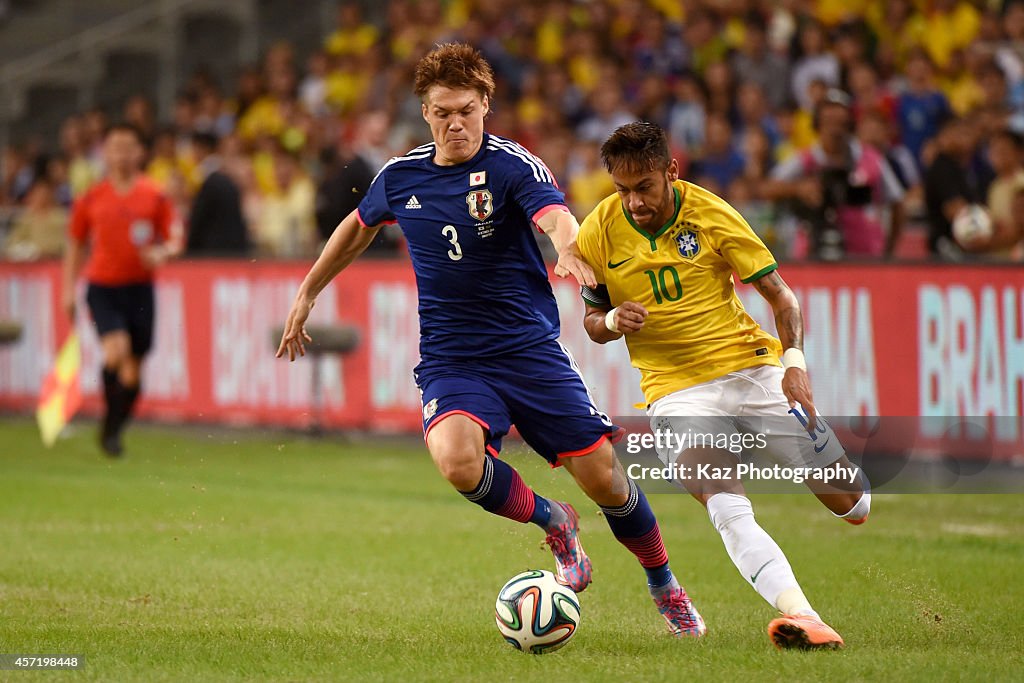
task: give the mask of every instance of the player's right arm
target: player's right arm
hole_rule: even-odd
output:
[[[84,243],[73,238],[69,238],[65,252],[63,262],[62,307],[73,322],[76,308],[75,289],[75,283],[86,259],[87,248]]]
[[[619,339],[625,334],[630,334],[641,329],[648,314],[647,310],[641,305],[635,302],[627,301],[614,308],[608,303],[606,308],[602,306],[595,306],[587,301],[584,322],[584,326],[589,336],[593,341],[602,344]]]
[[[85,262],[88,250],[87,243],[89,228],[87,203],[91,195],[87,192],[74,203],[69,223],[66,246],[63,261],[62,276],[62,307],[74,323],[76,306],[75,284]]]
[[[363,226],[357,209],[342,220],[326,244],[321,254],[310,270],[300,287],[287,319],[282,338],[276,357],[281,358],[287,353],[291,362],[297,357],[305,355],[305,342],[311,341],[311,337],[307,334],[304,326],[319,294],[341,271],[349,265],[370,245],[381,226]]]
[[[631,301],[624,302],[617,307],[613,307],[607,286],[601,283],[592,286],[583,284],[581,294],[585,304],[584,326],[589,336],[594,342],[602,344],[619,339],[624,335],[641,329],[648,314],[647,310],[639,304]],[[602,266],[605,258],[604,242],[601,231],[600,207],[593,210],[584,220],[577,233],[576,246],[585,262],[592,267],[596,277],[599,281],[604,279]]]
[[[392,160],[381,169],[373,180],[358,207],[342,220],[327,242],[320,256],[314,264],[301,285],[286,322],[281,342],[276,355],[279,359],[287,353],[291,362],[298,356],[305,355],[305,343],[312,341],[305,329],[305,323],[320,292],[347,266],[370,245],[382,225],[397,222],[391,211],[387,194],[387,169],[396,160]]]

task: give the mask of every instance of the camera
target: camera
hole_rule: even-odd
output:
[[[802,217],[809,223],[811,230],[812,254],[820,260],[833,261],[843,259],[844,249],[840,215],[842,209],[867,206],[871,203],[872,193],[870,185],[863,182],[858,182],[852,166],[848,167],[831,166],[823,168],[817,173],[821,188],[822,201],[818,207],[803,206]]]

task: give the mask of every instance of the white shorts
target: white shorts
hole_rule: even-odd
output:
[[[814,434],[806,430],[806,413],[799,404],[792,410],[781,386],[785,370],[779,366],[763,365],[732,372],[721,377],[672,393],[657,400],[648,407],[652,430],[690,436],[690,443],[702,443],[693,436],[711,434],[738,447],[728,449],[739,457],[743,452],[757,459],[766,458],[781,466],[823,468],[845,456],[845,451],[832,429],[823,418],[818,418]],[[668,465],[673,464],[680,453],[678,448],[663,447],[659,449],[659,458]],[[739,445],[756,444],[752,450]]]

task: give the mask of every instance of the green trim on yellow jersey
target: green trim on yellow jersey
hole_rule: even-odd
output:
[[[647,402],[744,368],[762,365],[780,365],[781,343],[758,325],[745,309],[735,289],[741,282],[750,282],[778,268],[775,258],[736,209],[703,187],[678,180],[672,184],[681,203],[672,222],[660,230],[656,249],[649,246],[654,239],[631,224],[618,195],[607,196],[582,222],[576,242],[584,259],[594,267],[596,279],[607,287],[609,308],[631,300],[649,311],[642,328],[624,337],[633,365],[640,370],[641,387]],[[596,293],[586,292],[588,298],[600,298]]]
[[[748,284],[777,269],[779,264],[774,263],[763,268],[747,278],[741,280],[743,284]]]
[[[628,212],[624,203],[620,202],[621,208],[623,215],[631,227],[645,238],[649,240],[652,251],[657,251],[657,247],[656,240],[675,224],[678,218],[682,203],[682,196],[678,187],[673,186],[674,198],[674,210],[670,219],[653,234],[641,229],[634,221]]]

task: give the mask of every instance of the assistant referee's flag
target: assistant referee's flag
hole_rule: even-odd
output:
[[[81,352],[78,334],[72,331],[58,353],[53,370],[45,378],[40,395],[36,415],[43,443],[48,447],[52,447],[61,431],[81,405],[81,396],[79,384],[79,375],[81,363]]]

